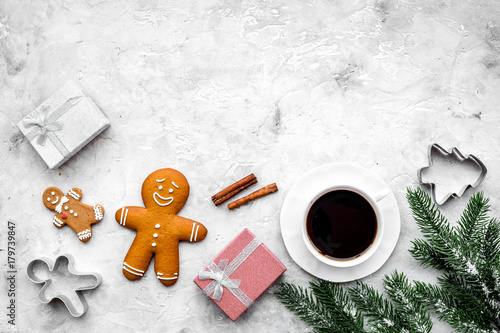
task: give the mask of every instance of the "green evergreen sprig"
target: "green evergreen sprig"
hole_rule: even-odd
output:
[[[407,277],[395,271],[391,276],[386,276],[384,282],[385,289],[390,298],[385,297],[372,287],[358,280],[356,286],[345,289],[339,284],[323,280],[319,280],[310,282],[310,290],[287,283],[282,283],[275,293],[278,298],[284,305],[317,331],[323,333],[329,332],[354,333],[376,332],[381,333],[429,333],[432,327],[432,322],[424,305],[417,297],[415,287],[409,283]],[[364,324],[366,320],[366,330]]]
[[[418,282],[418,290],[428,307],[438,314],[439,318],[446,321],[459,332],[498,332],[500,328],[500,264],[500,223],[495,219],[490,219],[487,214],[490,210],[489,201],[480,191],[471,197],[456,227],[451,227],[427,194],[419,188],[407,191],[407,198],[414,217],[424,237],[413,241],[412,255],[425,266],[433,267],[444,271],[443,275],[438,278],[438,287]]]
[[[321,280],[310,282],[311,291],[295,285],[283,282],[275,293],[278,298],[288,309],[292,311],[301,319],[314,328],[316,332],[321,332],[328,333],[332,332],[345,333],[363,333],[367,332],[363,328],[363,318],[360,313],[349,299],[348,296],[340,285]]]
[[[411,331],[416,332],[429,332],[432,328],[432,322],[423,302],[422,301],[416,289],[415,285],[410,283],[407,277],[402,273],[394,272],[390,277],[386,276],[384,280],[385,290],[391,299],[395,304],[399,313],[411,314],[411,316],[406,315],[402,318],[406,320],[404,326],[411,327]],[[408,319],[412,319],[409,322]]]
[[[397,312],[397,309],[390,300],[382,296],[377,290],[363,282],[358,281],[355,287],[349,289],[349,294],[354,302],[360,310],[362,310],[368,318],[368,327],[370,332],[377,332],[398,333],[405,329],[403,325],[405,321],[401,318],[401,314]]]

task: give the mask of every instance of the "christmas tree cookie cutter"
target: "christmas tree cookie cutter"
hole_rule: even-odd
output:
[[[46,258],[42,258],[36,259],[30,262],[27,268],[27,273],[28,277],[32,282],[43,285],[38,295],[39,300],[46,305],[56,298],[61,300],[65,305],[70,313],[74,317],[80,317],[86,313],[88,309],[88,303],[81,291],[96,289],[102,282],[102,278],[100,274],[96,273],[81,273],[74,269],[74,258],[68,254],[64,254],[56,258],[54,263],[50,260]],[[57,274],[61,275],[65,280],[69,280],[74,287],[70,292],[60,292],[60,291],[49,293],[49,289],[61,290],[58,286],[64,281],[55,280],[53,276]],[[54,294],[52,297],[50,294]]]
[[[487,168],[478,158],[471,154],[466,157],[455,147],[449,152],[436,143],[430,145],[428,151],[429,165],[418,170],[417,175],[419,183],[430,187],[432,197],[435,203],[439,205],[443,204],[451,197],[461,197],[466,190],[470,187],[474,188],[480,185],[486,177],[487,172]]]

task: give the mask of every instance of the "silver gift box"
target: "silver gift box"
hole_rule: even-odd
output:
[[[70,81],[16,125],[18,127],[45,162],[51,170],[57,168],[69,159],[110,125],[108,120],[93,101],[87,96],[76,82]]]

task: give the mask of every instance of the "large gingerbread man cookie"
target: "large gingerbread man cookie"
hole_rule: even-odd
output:
[[[154,254],[154,268],[157,277],[163,285],[168,286],[173,284],[177,281],[179,274],[179,250],[178,245],[179,241],[196,242],[203,240],[206,236],[208,230],[200,223],[177,215],[187,201],[189,194],[189,185],[184,175],[176,170],[167,168],[155,171],[148,176],[142,186],[142,197],[145,208],[132,206],[123,207],[116,212],[115,219],[121,226],[137,231],[136,236],[125,258],[123,265],[123,273],[128,280],[137,280],[143,277]]]
[[[104,215],[104,208],[100,205],[90,206],[80,202],[82,195],[82,191],[78,188],[72,188],[65,196],[58,187],[48,187],[43,194],[43,203],[48,209],[55,210],[56,213],[52,221],[57,228],[60,228],[67,225],[76,232],[80,241],[85,242],[89,241],[92,235],[92,229],[91,225],[100,221],[101,221]]]

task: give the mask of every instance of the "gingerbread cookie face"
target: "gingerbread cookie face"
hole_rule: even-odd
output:
[[[146,208],[160,211],[167,214],[175,214],[181,210],[185,204],[189,195],[190,188],[186,178],[185,178],[183,174],[173,169],[160,169],[149,175],[144,182],[142,188],[142,197]]]
[[[47,208],[55,211],[56,213],[52,220],[53,224],[58,228],[60,228],[67,225],[76,232],[80,241],[85,242],[89,241],[92,235],[92,230],[91,225],[100,221],[101,221],[104,215],[104,208],[100,205],[90,206],[80,202],[82,196],[82,192],[80,189],[76,188],[71,189],[65,196],[58,187],[49,187],[44,192],[42,196],[43,202]]]
[[[179,241],[196,242],[203,240],[206,236],[208,230],[200,223],[177,215],[187,201],[190,189],[187,180],[182,173],[173,169],[160,169],[150,174],[143,183],[141,194],[145,207],[127,206],[118,210],[115,215],[116,220],[120,225],[138,232],[125,258],[122,269],[124,276],[130,280],[138,280],[144,275],[154,254],[154,267],[157,279],[165,286],[173,285],[179,277],[179,252],[178,245]]]
[[[63,192],[58,188],[54,187],[49,187],[44,191],[43,196],[43,202],[45,206],[46,207],[51,210],[55,210],[58,205],[59,205],[61,201],[64,196]]]

